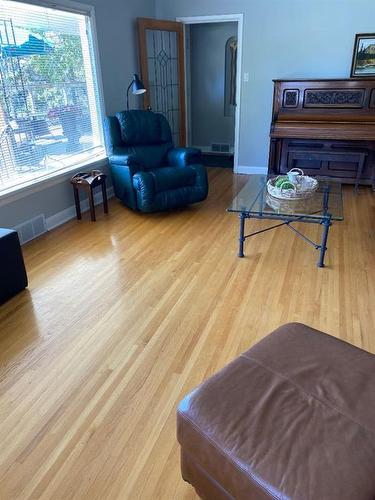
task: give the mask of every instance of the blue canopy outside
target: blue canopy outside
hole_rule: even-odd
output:
[[[49,53],[54,49],[51,45],[42,39],[36,37],[30,34],[27,41],[20,45],[5,45],[1,47],[2,54],[8,57],[27,57],[33,55],[44,55]]]

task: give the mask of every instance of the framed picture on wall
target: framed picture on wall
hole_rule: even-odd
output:
[[[375,77],[375,33],[371,34],[357,34],[355,38],[355,42],[354,47],[352,64],[351,71],[351,77]]]

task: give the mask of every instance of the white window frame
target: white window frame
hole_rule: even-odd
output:
[[[80,171],[84,168],[90,167],[90,169],[107,167],[108,163],[106,151],[101,157],[83,163],[50,173],[38,179],[33,179],[20,185],[13,186],[0,192],[0,207],[39,191],[46,189],[51,186],[65,182],[75,173]],[[103,120],[105,116],[105,112],[102,76],[98,46],[95,11],[95,7],[91,5],[81,3],[71,0],[59,0],[55,2],[40,0],[11,0],[24,4],[31,4],[42,7],[65,11],[88,16],[90,18],[93,54],[96,72],[98,91],[98,109],[100,117]],[[104,137],[103,124],[100,128],[104,150],[106,150]]]

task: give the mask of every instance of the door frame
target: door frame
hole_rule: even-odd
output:
[[[185,25],[198,24],[218,23],[223,22],[237,22],[237,36],[238,40],[237,61],[236,97],[235,124],[234,157],[234,172],[237,173],[239,165],[240,128],[241,93],[242,75],[242,56],[243,34],[243,22],[244,14],[240,13],[241,14],[215,15],[199,16],[181,17],[177,17],[175,21],[183,23],[185,32]],[[186,45],[185,48],[185,93],[187,92],[188,84],[187,86],[186,55]],[[187,112],[185,117],[186,123],[186,134],[189,126],[188,119],[188,114]],[[186,94],[185,103],[187,103],[188,96]]]

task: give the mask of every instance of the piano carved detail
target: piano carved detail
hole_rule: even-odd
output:
[[[345,90],[308,90],[305,91],[304,104],[305,107],[323,107],[328,106],[353,107],[362,107],[365,93],[364,88],[357,91]]]
[[[284,107],[295,107],[298,105],[299,91],[297,90],[285,90],[284,93]]]

